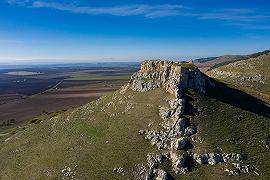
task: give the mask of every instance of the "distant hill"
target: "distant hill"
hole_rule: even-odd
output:
[[[201,70],[205,72],[206,71],[215,66],[229,62],[235,61],[247,58],[249,56],[241,55],[223,55],[225,56],[214,57],[198,59],[194,60],[194,62]]]
[[[207,58],[203,58],[195,59],[194,62],[197,63],[202,63],[214,60],[219,57],[205,57]]]
[[[210,57],[195,59],[194,62],[203,72],[205,72],[212,69],[228,64],[234,62],[244,60],[250,58],[255,58],[261,55],[266,54],[270,52],[270,50],[266,50],[264,51],[255,53],[248,55],[227,55],[216,57]]]
[[[17,127],[0,129],[0,179],[86,179],[97,180],[122,179],[149,180],[160,179],[164,180],[175,179],[229,179],[233,176],[237,179],[266,179],[270,177],[269,161],[270,157],[269,147],[270,139],[270,110],[265,104],[248,94],[204,75],[191,62],[145,61],[142,65],[140,70],[131,76],[130,82],[115,92],[109,93],[97,100],[77,108],[68,110],[64,112],[44,114]]]

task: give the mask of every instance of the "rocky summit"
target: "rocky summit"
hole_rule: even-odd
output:
[[[205,85],[206,81],[205,78],[195,65],[191,62],[185,63],[169,61],[151,60],[146,60],[141,65],[141,69],[131,77],[130,83],[133,90],[140,91],[146,91],[161,87],[176,97],[180,97],[180,93],[182,89],[190,88],[196,90],[200,93],[205,93]]]

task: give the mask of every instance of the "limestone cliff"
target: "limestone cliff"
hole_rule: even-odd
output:
[[[146,91],[161,87],[165,89],[170,93],[178,97],[180,96],[180,92],[185,89],[188,88],[194,89],[200,93],[205,93],[205,85],[206,81],[205,77],[193,63],[187,62],[175,62],[171,61],[151,60],[145,60],[141,65],[141,69],[137,72],[132,75],[130,82],[132,89],[138,91]]]

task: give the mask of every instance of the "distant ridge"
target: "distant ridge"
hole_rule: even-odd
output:
[[[194,62],[201,63],[202,63],[214,60],[219,57],[217,56],[215,57],[211,57],[201,58],[194,60]]]
[[[266,54],[270,52],[270,50],[266,50],[264,51],[255,53],[248,55],[226,55],[215,57],[210,57],[195,59],[194,62],[201,70],[201,71],[205,72],[227,64],[239,61],[248,59],[249,58],[255,58],[264,54]]]

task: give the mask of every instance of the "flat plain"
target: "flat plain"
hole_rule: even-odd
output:
[[[136,71],[136,67],[86,67],[82,66],[78,67],[72,65],[67,67],[35,67],[19,69],[6,69],[0,71],[0,125],[3,126],[12,125],[34,117],[41,114],[54,112],[76,107],[97,99],[104,94],[119,89],[122,85],[127,83],[131,74]],[[16,73],[18,72],[25,72],[23,73]]]

